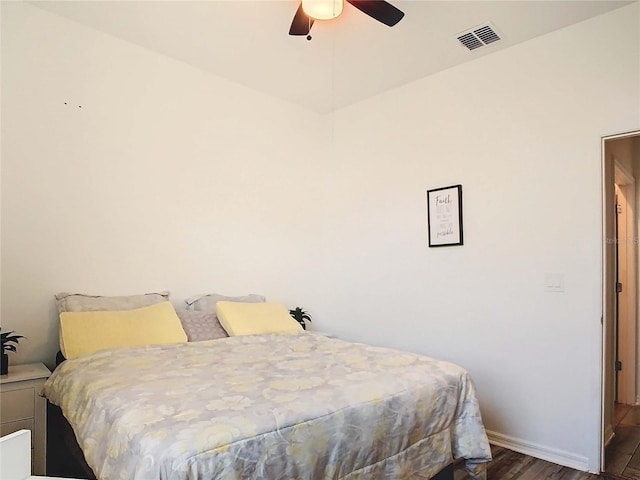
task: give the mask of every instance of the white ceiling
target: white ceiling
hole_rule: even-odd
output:
[[[375,21],[347,3],[342,15],[335,20],[315,23],[312,29],[313,40],[287,35],[299,0],[112,1],[31,1],[29,2],[43,9],[189,64],[251,88],[297,104],[321,113],[329,112],[456,65],[587,19],[633,2],[610,0],[590,1],[570,0],[440,1],[418,0],[391,0],[392,4],[406,13],[404,19],[392,29]],[[460,45],[456,38],[457,34],[489,21],[502,37],[501,41],[470,51]]]

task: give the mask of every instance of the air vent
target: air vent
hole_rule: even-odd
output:
[[[490,24],[485,24],[473,28],[458,35],[457,38],[463,46],[470,50],[473,50],[483,46],[500,40],[501,38],[496,32],[494,27]]]

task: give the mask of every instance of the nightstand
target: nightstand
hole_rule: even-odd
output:
[[[0,376],[0,437],[23,429],[32,430],[32,471],[37,475],[46,475],[46,399],[40,396],[44,382],[52,374],[45,365],[41,363],[19,365],[10,365],[8,374]]]

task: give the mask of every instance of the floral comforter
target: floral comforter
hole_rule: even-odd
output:
[[[450,363],[395,350],[352,343],[305,333],[298,335],[245,336],[182,344],[112,349],[66,361],[57,368],[45,385],[43,394],[61,409],[73,428],[88,463],[100,480],[199,479],[297,479],[399,480],[431,478],[455,458],[465,458],[466,467],[473,479],[486,479],[485,462],[492,459],[472,382],[464,369]]]

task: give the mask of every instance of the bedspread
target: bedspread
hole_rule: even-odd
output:
[[[485,462],[492,458],[472,382],[467,372],[454,364],[396,350],[353,343],[304,333],[297,335],[247,336],[171,345],[111,349],[65,361],[53,373],[45,385],[43,394],[61,409],[72,426],[87,461],[100,480],[165,479],[308,479],[389,480],[430,478],[455,458],[464,458],[472,479],[486,479]]]

